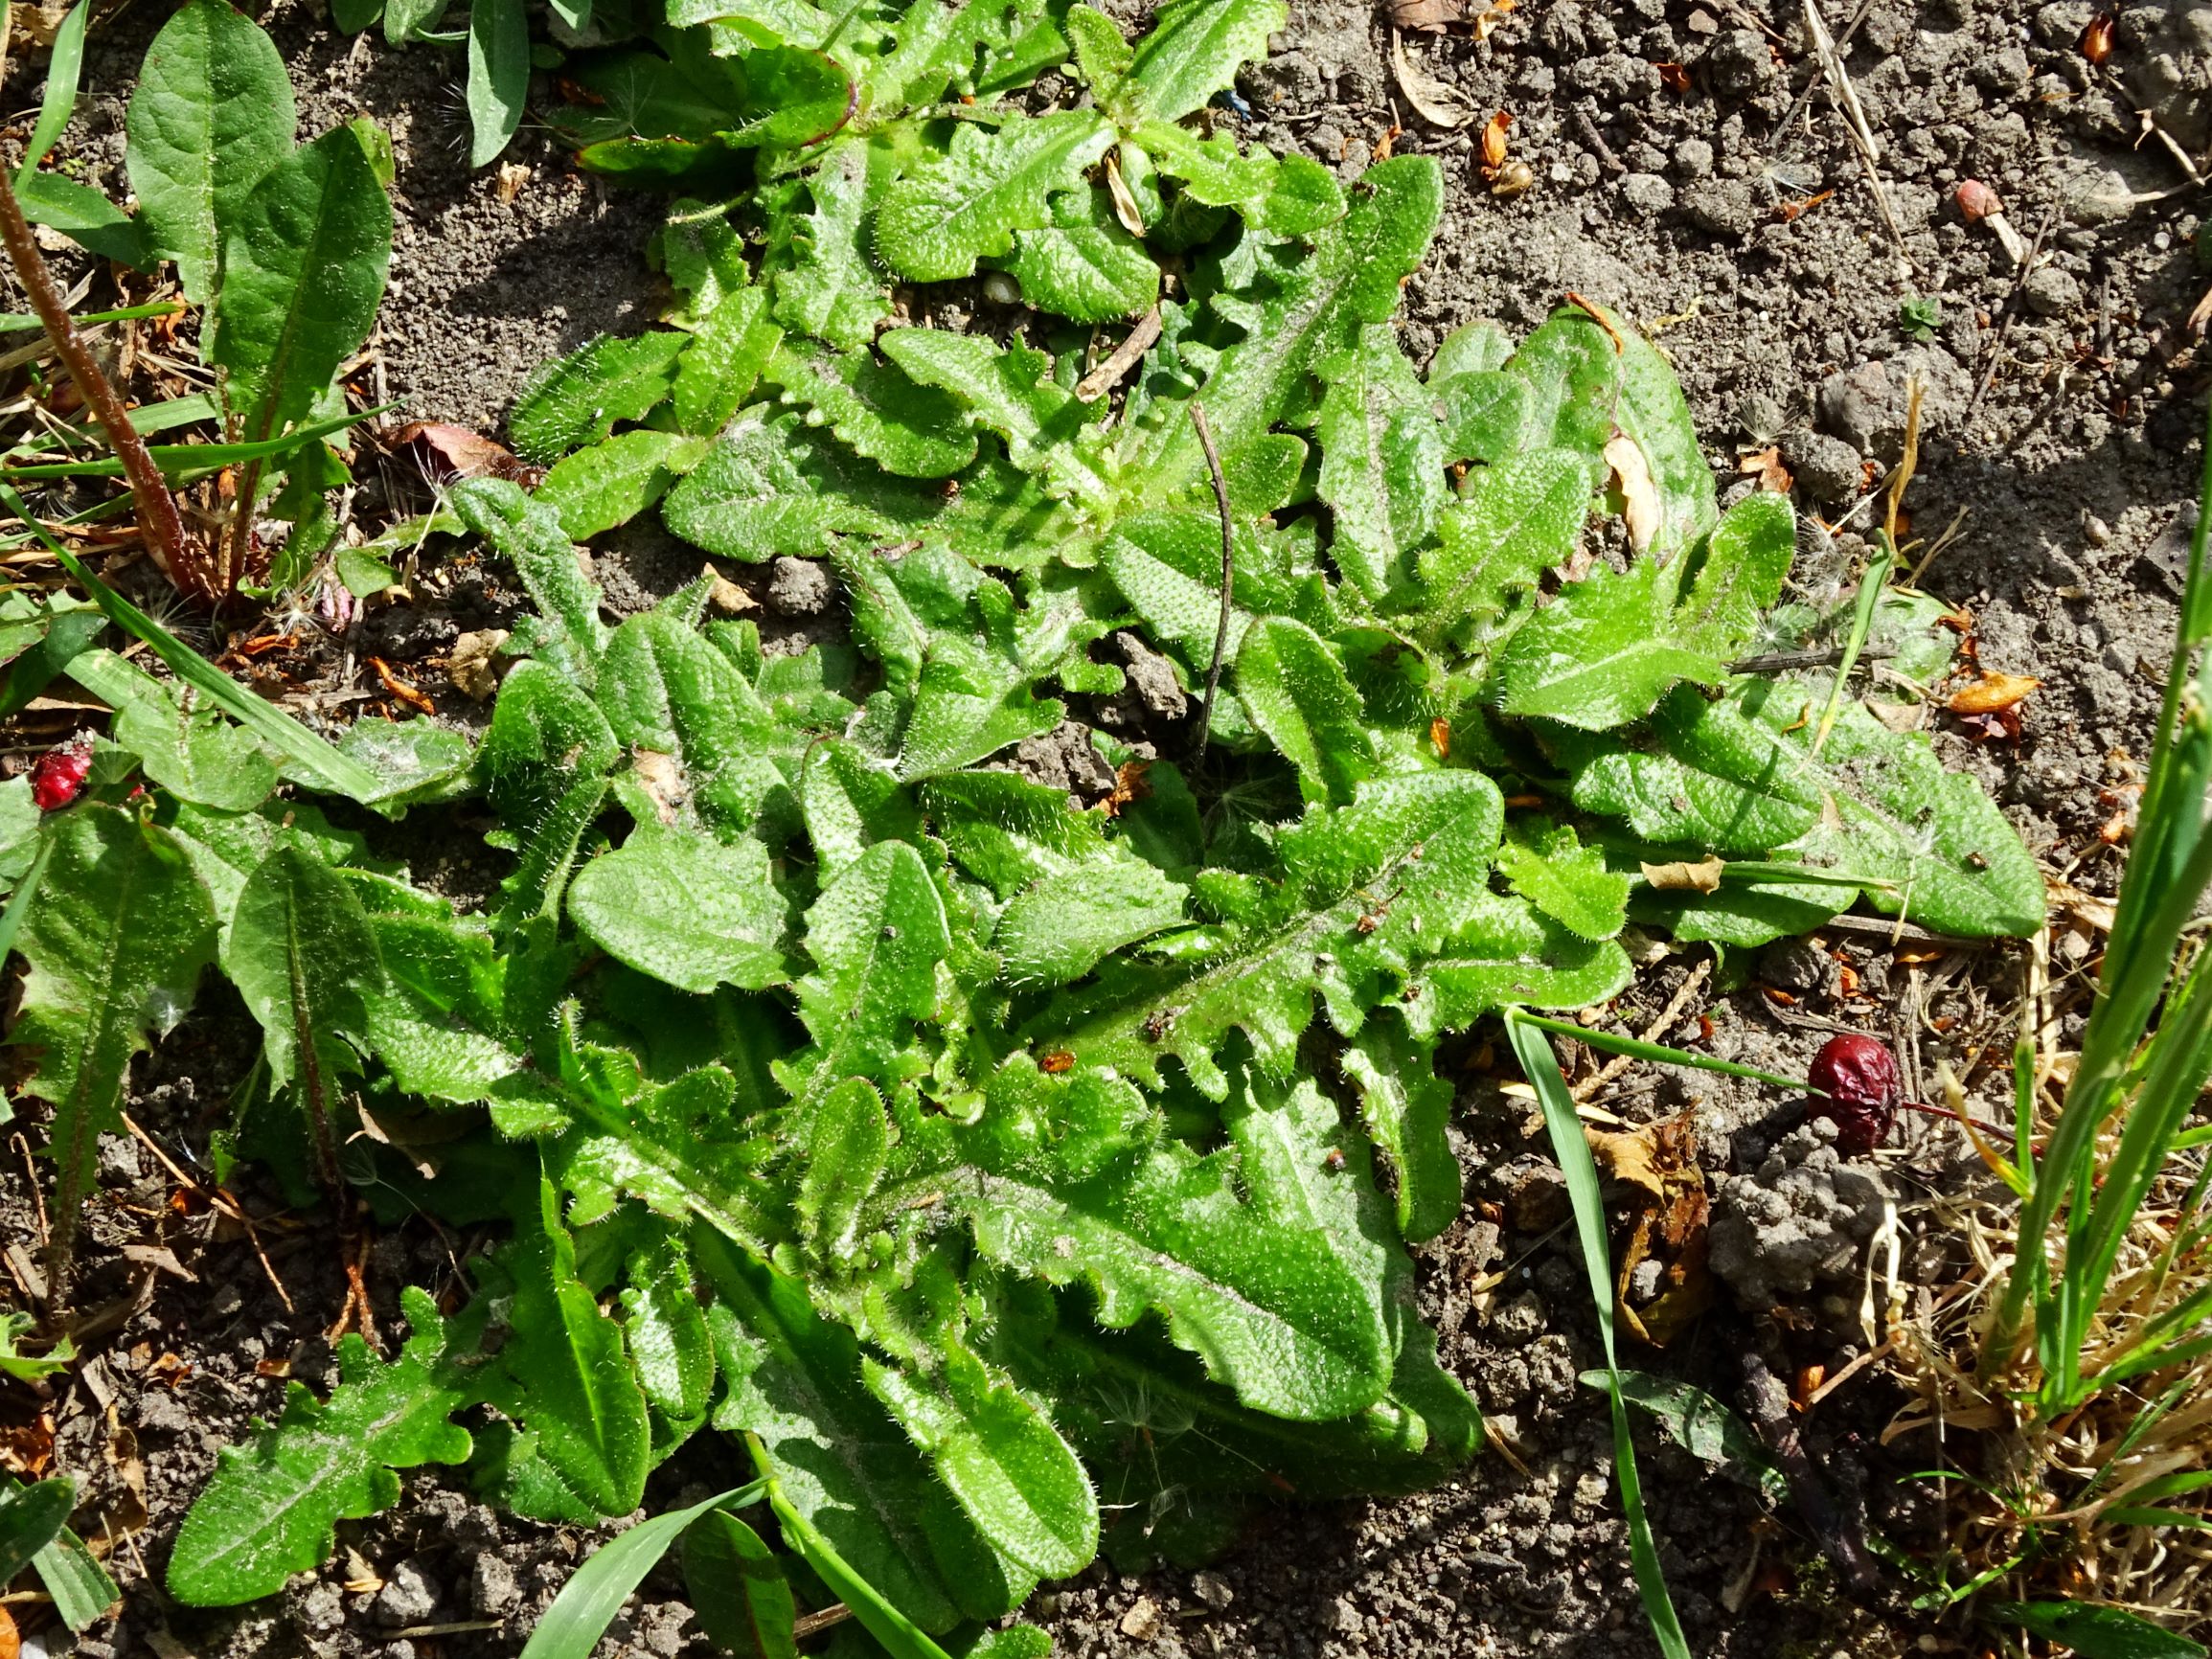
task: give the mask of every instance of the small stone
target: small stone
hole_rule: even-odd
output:
[[[1715,154],[1712,144],[1702,139],[1693,137],[1684,139],[1676,145],[1672,159],[1672,166],[1677,176],[1687,179],[1700,179],[1711,175],[1715,163]]]
[[[386,1627],[406,1627],[428,1623],[441,1598],[439,1586],[413,1557],[399,1564],[376,1596],[371,1611],[376,1622]]]
[[[1698,62],[1714,92],[1721,97],[1746,99],[1761,97],[1772,88],[1776,73],[1773,56],[1765,38],[1750,30],[1738,30],[1720,35]]]
[[[1234,1600],[1234,1592],[1227,1580],[1220,1576],[1211,1572],[1201,1571],[1194,1574],[1192,1580],[1193,1593],[1206,1606],[1218,1612],[1226,1609]]]
[[[1692,223],[1713,234],[1741,237],[1748,235],[1761,222],[1761,211],[1748,179],[1703,179],[1683,191],[1682,205]]]
[[[2085,511],[2083,517],[2083,527],[2085,537],[2091,545],[2101,547],[2109,544],[2113,536],[2109,527],[2103,519],[2092,512]]]
[[[780,556],[775,559],[766,592],[768,602],[781,615],[791,618],[808,618],[822,614],[829,606],[832,589],[830,578],[820,565],[787,556]]]
[[[470,1605],[473,1616],[480,1619],[503,1617],[521,1601],[521,1589],[511,1564],[499,1554],[481,1554],[476,1557],[471,1570]]]
[[[1157,1603],[1149,1597],[1142,1597],[1127,1610],[1119,1624],[1122,1633],[1136,1641],[1149,1643],[1156,1638],[1163,1627],[1161,1611]]]
[[[1647,216],[1655,216],[1668,211],[1674,205],[1675,195],[1673,187],[1657,173],[1637,172],[1626,175],[1620,182],[1619,188],[1630,206]]]
[[[992,270],[983,273],[982,285],[985,298],[994,305],[1009,306],[1021,304],[1023,298],[1019,282],[1007,272]]]
[[[1495,1307],[1490,1316],[1489,1331],[1502,1341],[1520,1344],[1531,1342],[1543,1333],[1548,1325],[1548,1311],[1542,1300],[1533,1291],[1525,1291]]]
[[[1529,1234],[1547,1232],[1566,1217],[1572,1206],[1563,1176],[1555,1165],[1544,1164],[1524,1174],[1507,1197],[1507,1218],[1515,1231]]]
[[[126,1185],[137,1180],[142,1172],[139,1149],[135,1142],[126,1135],[102,1135],[99,1146],[99,1177],[103,1185]]]
[[[1787,435],[1781,446],[1783,460],[1797,484],[1815,501],[1828,504],[1844,503],[1859,495],[1863,480],[1862,463],[1859,452],[1842,440],[1819,433],[1794,432]]]
[[[2068,314],[2078,309],[2083,302],[2083,290],[2079,280],[2065,270],[2051,264],[2041,264],[2028,274],[2022,285],[2022,296],[2029,309],[2041,316],[2051,317]]]

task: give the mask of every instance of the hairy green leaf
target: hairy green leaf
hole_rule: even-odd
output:
[[[1387,324],[1363,327],[1357,346],[1323,363],[1320,372],[1329,388],[1318,412],[1316,430],[1322,452],[1318,489],[1334,512],[1333,555],[1339,568],[1372,602],[1380,602],[1394,583],[1399,559],[1427,540],[1434,531],[1446,497],[1443,442],[1434,410]]]
[[[706,440],[646,428],[623,433],[567,456],[551,467],[536,493],[536,501],[555,510],[562,532],[571,541],[582,541],[631,520],[651,506],[706,453]]]
[[[482,1397],[535,1433],[538,1457],[561,1489],[586,1510],[605,1516],[627,1514],[642,1497],[650,1440],[645,1398],[626,1358],[623,1327],[605,1316],[576,1274],[574,1244],[560,1220],[555,1188],[544,1181],[536,1196],[535,1224],[523,1223],[502,1260],[513,1282],[507,1340],[480,1383]]]
[[[530,69],[530,47],[523,0],[471,0],[467,58],[466,97],[471,130],[469,160],[471,168],[486,167],[504,150],[519,127],[527,97]]]
[[[121,1095],[131,1057],[182,1018],[194,997],[201,969],[215,952],[215,920],[207,893],[173,836],[128,812],[105,806],[80,805],[44,828],[52,849],[41,890],[15,943],[30,967],[11,1042],[37,1053],[36,1066],[23,1089],[55,1108],[50,1146],[58,1170],[55,1207],[58,1248],[65,1251],[93,1166],[99,1135],[120,1129]]]
[[[576,875],[568,893],[568,913],[586,937],[618,960],[679,989],[704,993],[724,983],[757,990],[790,978],[782,943],[789,918],[787,902],[770,878],[766,852],[757,840],[722,845],[696,833],[639,828],[620,850],[594,858]]]
[[[545,365],[525,384],[509,418],[509,429],[517,454],[530,461],[551,463],[568,452],[606,438],[615,424],[642,420],[672,394],[679,360],[693,337],[673,330],[656,330],[633,336],[601,335],[573,353]]]
[[[876,220],[876,250],[900,275],[914,281],[941,281],[972,275],[978,259],[1009,254],[1015,232],[1051,227],[1053,195],[1081,184],[1083,171],[1099,161],[1112,142],[1112,127],[1094,110],[1063,110],[989,129],[969,123],[957,125],[945,159],[900,181],[886,193]]]
[[[899,368],[887,366],[864,351],[831,356],[787,345],[777,350],[766,374],[785,389],[786,400],[807,408],[811,421],[825,424],[856,452],[897,477],[942,478],[959,471],[976,457],[976,443],[956,402],[935,388],[920,385]]]
[[[281,1420],[259,1428],[250,1443],[227,1448],[179,1531],[166,1578],[170,1592],[188,1605],[233,1605],[277,1592],[292,1574],[313,1569],[331,1553],[336,1522],[374,1514],[397,1501],[399,1485],[392,1470],[428,1463],[458,1464],[469,1456],[470,1437],[447,1419],[470,1398],[446,1355],[446,1329],[427,1293],[409,1289],[402,1300],[414,1332],[395,1362],[379,1361],[358,1335],[349,1334],[337,1344],[343,1379],[327,1402],[319,1402],[297,1381],[289,1385]]]
[[[1203,107],[1215,94],[1232,85],[1238,69],[1266,55],[1269,35],[1288,27],[1288,11],[1284,0],[1171,0],[1157,11],[1152,29],[1137,46],[1125,73],[1125,96],[1129,103],[1148,117],[1169,122],[1178,121]]]
[[[1396,1216],[1400,1232],[1408,1242],[1420,1242],[1443,1233],[1458,1217],[1462,1193],[1462,1174],[1446,1134],[1454,1094],[1451,1084],[1436,1075],[1433,1044],[1413,1039],[1400,1021],[1379,1018],[1368,1021],[1357,1039],[1346,1047],[1341,1064],[1357,1090],[1368,1134],[1396,1175]]]

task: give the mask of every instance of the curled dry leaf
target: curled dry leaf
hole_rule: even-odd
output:
[[[1122,228],[1132,237],[1141,240],[1146,236],[1146,226],[1140,206],[1125,178],[1117,151],[1108,150],[1105,158],[1105,173],[1115,216]]]
[[[1772,445],[1745,455],[1739,459],[1739,473],[1755,476],[1760,489],[1776,494],[1787,494],[1793,486],[1793,476],[1782,462],[1778,445]]]
[[[2039,678],[1985,670],[1979,679],[1953,693],[1947,705],[1952,713],[1963,715],[1993,715],[2014,708],[2040,687]]]
[[[1494,113],[1482,131],[1480,145],[1484,176],[1490,177],[1506,162],[1508,149],[1508,132],[1513,119],[1508,112],[1501,110]]]
[[[1395,80],[1416,114],[1429,125],[1451,131],[1466,126],[1473,118],[1473,108],[1457,89],[1426,75],[1412,62],[1404,51],[1403,38],[1394,29],[1392,36],[1391,64]],[[1487,153],[1488,134],[1486,129],[1485,146]]]
[[[464,426],[447,423],[412,422],[400,428],[393,440],[394,452],[412,458],[427,482],[439,487],[468,478],[487,477],[508,479],[532,489],[543,478],[543,469],[522,462],[504,446]]]
[[[1642,447],[1617,429],[1602,452],[1611,473],[1611,483],[1622,498],[1622,510],[1631,546],[1638,554],[1647,550],[1657,534],[1663,515],[1657,489]]]
[[[500,165],[497,170],[495,188],[497,200],[503,205],[512,205],[517,198],[522,188],[532,176],[532,169],[520,163],[509,162]]]
[[[1625,1133],[1585,1130],[1594,1159],[1607,1175],[1630,1190],[1632,1218],[1617,1279],[1617,1308],[1625,1328],[1653,1347],[1664,1347],[1712,1304],[1712,1288],[1707,1264],[1709,1204],[1693,1121],[1687,1113]],[[1647,1292],[1632,1305],[1630,1287],[1651,1277],[1638,1271],[1649,1261],[1658,1266],[1656,1295]]]
[[[510,636],[506,629],[490,629],[462,634],[455,642],[448,655],[448,675],[454,686],[474,701],[488,700],[497,689],[499,677],[496,668],[496,654]]]
[[[1717,856],[1709,856],[1703,860],[1640,864],[1641,873],[1650,886],[1658,891],[1691,891],[1709,894],[1719,890],[1725,867],[1724,861]]]
[[[743,588],[721,575],[712,564],[703,565],[701,575],[709,580],[708,598],[710,604],[718,611],[730,615],[737,615],[758,608],[758,602]]]
[[[1664,85],[1670,90],[1679,94],[1688,94],[1691,85],[1689,72],[1682,63],[1671,61],[1657,61],[1652,66],[1658,72]]]
[[[19,1632],[11,1615],[5,1606],[0,1606],[0,1659],[18,1659],[21,1647]]]
[[[2077,40],[2077,51],[2093,65],[2103,65],[2112,53],[2115,16],[2108,11],[2100,11],[2094,15],[2085,27]]]
[[[1395,28],[1428,33],[1441,33],[1450,26],[1467,21],[1469,15],[1467,0],[1390,0],[1390,20]]]

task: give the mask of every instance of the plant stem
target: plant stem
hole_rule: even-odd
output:
[[[6,169],[0,169],[0,239],[53,347],[106,433],[132,490],[141,528],[157,564],[179,589],[205,586],[190,558],[182,517],[144,442],[131,423],[121,398],[78,334],[22,210]]]

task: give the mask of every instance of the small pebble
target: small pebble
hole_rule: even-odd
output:
[[[1156,1602],[1151,1597],[1142,1597],[1124,1614],[1119,1626],[1122,1633],[1138,1642],[1151,1642],[1158,1635],[1162,1627],[1161,1612]]]

